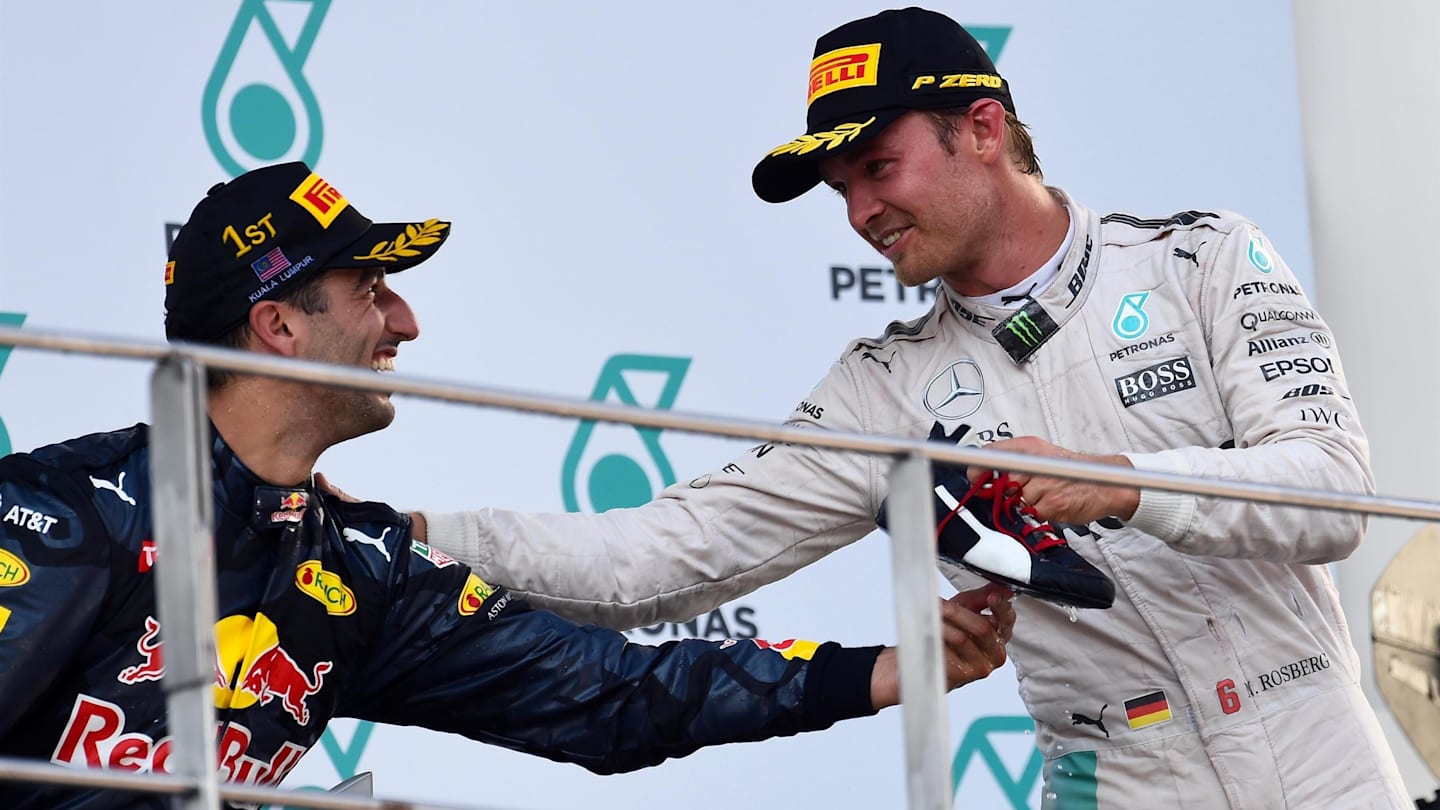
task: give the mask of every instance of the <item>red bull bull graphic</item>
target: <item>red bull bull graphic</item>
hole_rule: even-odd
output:
[[[810,660],[819,646],[817,642],[805,640],[787,639],[780,642],[771,643],[762,639],[751,639],[760,649],[769,649],[779,653],[788,660],[792,660],[798,658],[802,660]]]
[[[142,733],[121,733],[126,726],[126,716],[121,706],[82,694],[77,696],[70,718],[51,756],[51,762],[60,765],[129,771],[169,773],[168,758],[172,749],[171,737],[158,740]],[[278,785],[308,750],[287,740],[268,761],[245,756],[253,737],[246,726],[231,722],[223,726],[217,749],[217,763],[221,778],[230,782],[263,785]]]
[[[316,662],[312,677],[308,677],[289,654],[282,648],[277,646],[260,654],[247,669],[239,687],[240,691],[257,697],[261,705],[266,705],[273,699],[280,698],[286,711],[301,725],[309,725],[309,710],[305,703],[307,697],[318,692],[323,683],[323,675],[332,669],[332,662]]]
[[[300,725],[308,725],[311,716],[305,699],[321,691],[325,674],[331,671],[333,663],[329,661],[316,662],[309,675],[278,642],[278,632],[274,624],[261,612],[254,617],[228,616],[216,625],[216,680],[214,694],[217,708],[243,709],[258,703],[263,706],[278,698],[286,712]]]
[[[325,606],[328,614],[342,616],[354,614],[356,607],[356,603],[353,591],[344,584],[339,575],[325,570],[319,560],[308,560],[298,567],[296,573],[296,584],[300,591],[315,599]]]
[[[141,663],[121,670],[117,675],[117,681],[127,684],[134,684],[146,681],[159,681],[164,673],[163,652],[162,643],[158,637],[160,626],[155,618],[147,616],[145,620],[145,632],[137,641],[136,647],[142,658]]]

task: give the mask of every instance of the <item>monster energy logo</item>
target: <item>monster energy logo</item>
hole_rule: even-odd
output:
[[[10,313],[0,312],[0,326],[19,328],[24,323],[25,315],[21,313]],[[9,436],[3,421],[0,419],[0,456],[5,456],[12,452],[12,447]],[[6,345],[0,345],[0,370],[2,372],[13,347]]]
[[[992,330],[992,334],[1016,363],[1023,362],[1058,330],[1058,326],[1039,303],[1031,298],[1025,305]]]
[[[614,355],[606,362],[589,399],[600,403],[614,399],[625,405],[642,406],[628,378],[661,375],[661,388],[652,407],[656,410],[668,410],[672,406],[690,363],[689,358],[642,355]],[[609,509],[638,506],[651,500],[654,494],[650,476],[637,458],[640,454],[632,450],[628,452],[608,452],[594,462],[587,477],[586,493],[591,511],[602,512]],[[582,420],[566,453],[562,466],[562,497],[567,512],[583,511],[578,483],[581,459],[595,434],[597,424],[595,420]],[[660,429],[635,427],[634,432],[645,454],[649,457],[663,487],[675,483],[674,472],[659,443]]]
[[[1005,320],[1004,328],[1028,346],[1032,348],[1038,346],[1042,337],[1041,329],[1035,322],[1028,312],[1020,311],[1012,318]]]
[[[323,138],[323,126],[318,103],[302,70],[331,0],[295,0],[287,6],[306,6],[305,17],[293,44],[288,44],[264,0],[243,0],[202,94],[202,121],[207,143],[222,167],[233,176],[287,156],[315,165],[319,157]],[[284,73],[284,82],[232,80],[232,73],[258,75]],[[296,154],[297,133],[303,120],[305,134],[303,150]],[[296,109],[303,109],[303,119],[296,117]]]

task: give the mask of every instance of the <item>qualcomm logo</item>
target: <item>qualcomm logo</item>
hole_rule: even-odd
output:
[[[596,420],[581,420],[564,458],[561,483],[564,506],[570,512],[590,511],[603,512],[610,509],[638,506],[651,500],[656,492],[676,482],[674,472],[659,443],[660,429],[607,424],[598,427]],[[601,371],[589,400],[666,410],[672,407],[690,363],[690,358],[620,354],[609,358]],[[588,459],[589,469],[582,486],[580,471],[583,461]],[[647,393],[648,405],[641,402],[636,390]],[[641,461],[647,455],[653,475]]]
[[[332,0],[297,0],[269,5],[263,0],[243,0],[202,94],[202,121],[207,143],[222,167],[233,177],[251,169],[283,159],[302,160],[314,167],[319,157],[323,138],[323,124],[318,103],[302,69]]]
[[[21,313],[12,313],[0,312],[0,326],[17,328],[22,326],[26,316]],[[12,447],[8,432],[5,427],[3,420],[0,420],[0,458],[12,452]],[[2,372],[13,347],[6,345],[0,345],[0,372]]]

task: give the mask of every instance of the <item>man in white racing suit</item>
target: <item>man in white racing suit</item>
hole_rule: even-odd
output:
[[[1014,116],[1008,86],[970,34],[941,14],[907,8],[848,23],[819,39],[812,65],[807,133],[767,154],[752,178],[761,198],[781,203],[823,181],[844,196],[851,224],[911,285],[941,278],[943,292],[927,315],[853,344],[789,419],[791,425],[898,436],[1000,439],[993,447],[1188,474],[1354,492],[1373,491],[1366,444],[1329,329],[1261,230],[1235,213],[1201,209],[1158,218],[1096,213],[1043,181],[1024,126]],[[1017,475],[1012,479],[1042,519],[1065,522],[1071,547],[1115,582],[1115,604],[1072,623],[1063,607],[1022,598],[1011,652],[1045,763],[1045,808],[1408,808],[1397,767],[1358,683],[1360,668],[1326,564],[1347,557],[1363,537],[1362,516]],[[561,615],[624,628],[692,617],[790,573],[869,533],[886,495],[888,458],[764,444],[709,477],[671,487],[646,506],[597,514],[539,515],[496,510],[426,515],[429,541]],[[958,586],[974,584],[961,570],[943,566]]]

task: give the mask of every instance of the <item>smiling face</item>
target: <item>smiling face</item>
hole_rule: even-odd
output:
[[[898,280],[907,285],[920,285],[942,276],[963,279],[981,260],[996,229],[993,201],[995,197],[985,156],[991,147],[976,136],[968,115],[953,141],[953,152],[941,143],[929,113],[912,111],[902,116],[872,140],[848,152],[822,160],[819,167],[822,180],[845,199],[849,223],[857,233],[892,263]]]
[[[413,312],[403,298],[389,288],[383,270],[334,269],[327,270],[319,285],[326,304],[317,311],[303,316],[308,328],[298,341],[296,356],[305,359],[369,368],[379,372],[393,371],[399,343],[418,338],[419,328]],[[315,387],[319,410],[338,435],[336,442],[385,428],[394,419],[394,408],[387,393],[328,387]]]

